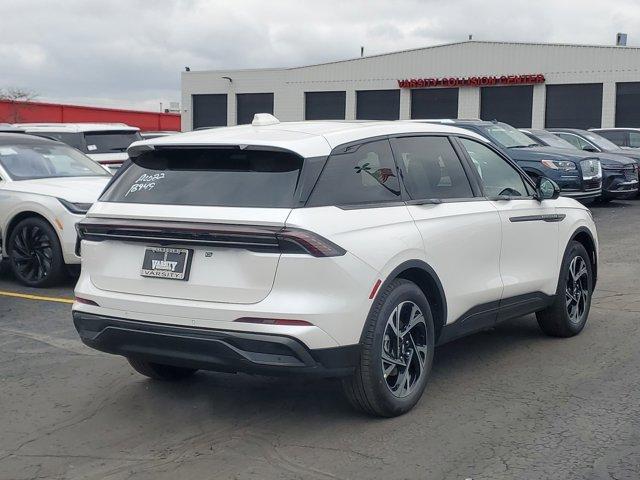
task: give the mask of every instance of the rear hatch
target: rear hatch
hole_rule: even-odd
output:
[[[113,292],[206,301],[247,304],[259,302],[268,295],[272,287],[281,252],[279,235],[296,199],[303,159],[289,152],[226,148],[179,148],[173,147],[145,152],[134,158],[131,165],[112,183],[80,227],[81,236],[86,240],[82,247],[83,263],[96,287]]]
[[[111,168],[120,166],[128,157],[126,152],[128,147],[134,142],[142,139],[138,130],[105,130],[103,131],[88,131],[84,133],[84,137],[86,148],[86,153],[94,160],[102,164]]]

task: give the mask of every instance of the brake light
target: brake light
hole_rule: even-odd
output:
[[[234,320],[236,322],[244,323],[261,324],[270,325],[293,326],[313,326],[313,324],[304,320],[288,319],[259,318],[249,317],[245,317]]]
[[[276,233],[282,253],[307,253],[315,257],[331,257],[344,255],[346,251],[337,245],[323,237],[312,232],[304,230],[291,228],[285,228]]]
[[[76,224],[76,229],[80,240],[100,241],[114,240],[150,243],[162,242],[189,245],[208,246],[216,246],[228,248],[245,248],[250,250],[289,253],[307,254],[317,257],[329,257],[345,255],[346,250],[317,234],[306,230],[290,227],[231,224],[219,224],[180,222],[169,222],[141,220],[108,219],[86,218]]]

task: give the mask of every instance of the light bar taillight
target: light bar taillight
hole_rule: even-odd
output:
[[[80,240],[98,241],[117,240],[131,242],[154,243],[165,245],[192,245],[247,249],[252,251],[275,252],[294,254],[307,254],[317,257],[343,256],[346,251],[334,243],[319,235],[306,230],[289,227],[231,224],[215,224],[191,222],[168,222],[144,220],[131,220],[86,218],[76,224],[76,229]]]
[[[346,251],[337,245],[323,237],[312,232],[300,229],[285,228],[276,233],[282,253],[307,253],[315,257],[331,257],[344,255]]]
[[[235,322],[246,323],[259,324],[270,325],[293,326],[313,326],[313,324],[304,320],[288,319],[259,318],[251,317],[243,317],[235,320]]]

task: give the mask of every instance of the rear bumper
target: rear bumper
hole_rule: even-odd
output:
[[[163,364],[223,372],[240,372],[271,375],[308,375],[334,377],[350,375],[359,361],[360,345],[352,345],[320,349],[309,349],[295,338],[279,335],[222,330],[153,323],[105,316],[78,311],[73,311],[73,321],[82,341],[89,347],[108,353],[139,358]]]

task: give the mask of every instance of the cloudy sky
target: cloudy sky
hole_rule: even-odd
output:
[[[292,66],[355,57],[363,44],[366,55],[463,40],[471,33],[477,40],[494,40],[613,44],[616,32],[628,32],[630,45],[640,45],[640,17],[640,2],[633,0],[616,1],[496,0],[264,0],[69,0],[54,2],[47,0],[0,0],[0,88],[15,86],[38,92],[39,99],[93,105],[118,106],[156,110],[161,102],[178,101],[180,96],[180,72],[188,65],[193,70]]]

